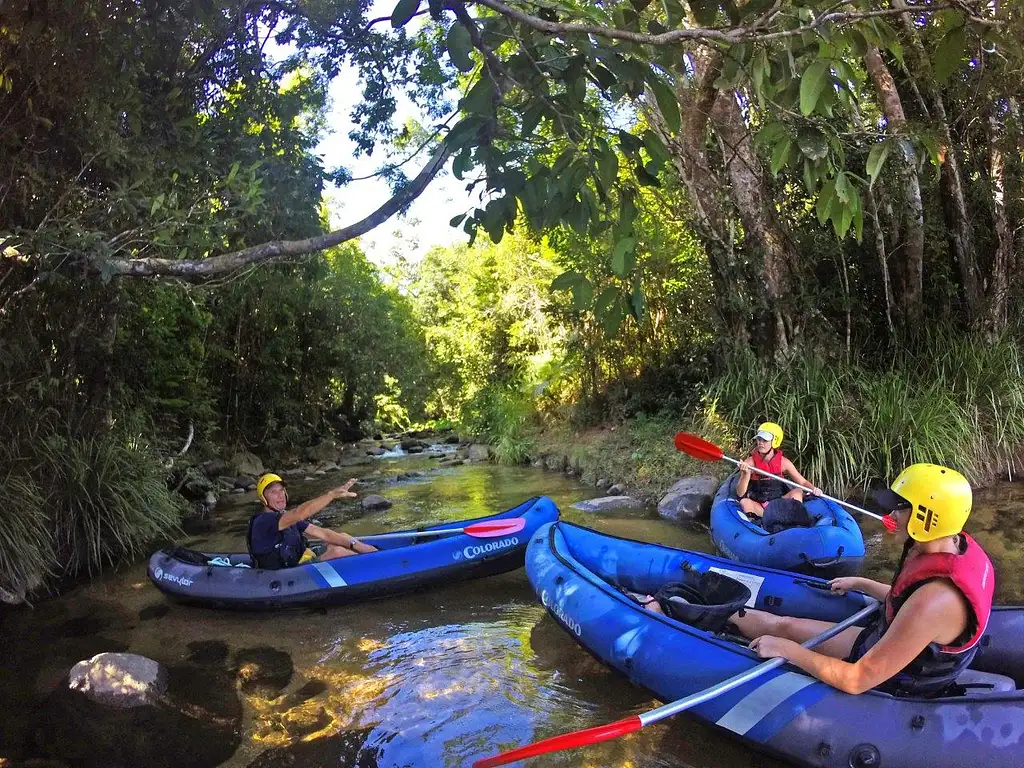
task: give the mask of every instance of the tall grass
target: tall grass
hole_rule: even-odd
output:
[[[888,359],[843,363],[806,355],[781,368],[746,356],[734,358],[710,388],[711,397],[726,420],[748,435],[761,420],[779,421],[787,433],[785,448],[803,474],[817,484],[836,489],[864,487],[874,478],[891,478],[908,464],[925,460],[958,468],[974,482],[985,482],[1001,471],[1010,471],[1024,445],[1024,381],[1020,349],[1010,337],[987,343],[974,336],[936,333],[912,349],[899,349]]]
[[[0,451],[0,464],[13,468],[4,481],[5,503],[0,515],[0,588],[16,593],[33,588],[49,577],[83,572],[92,573],[101,568],[139,557],[154,539],[175,533],[185,509],[183,500],[166,487],[165,473],[149,446],[125,429],[116,429],[99,437],[81,439],[68,431],[52,430],[33,443],[6,444]]]
[[[461,427],[470,433],[484,436],[491,445],[492,451],[498,463],[516,465],[528,460],[535,446],[535,440],[530,433],[530,428],[536,415],[535,404],[530,393],[511,385],[483,387],[464,407]]]

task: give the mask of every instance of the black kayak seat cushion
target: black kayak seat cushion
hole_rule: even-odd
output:
[[[771,535],[787,529],[797,527],[809,527],[814,524],[814,520],[807,510],[803,503],[795,499],[783,497],[769,501],[765,508],[762,520],[762,528]]]
[[[751,595],[749,588],[741,582],[714,571],[701,572],[685,571],[682,580],[665,584],[653,595],[666,615],[689,625],[715,633],[721,632],[732,615],[744,608]]]

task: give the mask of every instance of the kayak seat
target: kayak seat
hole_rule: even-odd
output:
[[[971,669],[967,669],[958,676],[955,682],[966,689],[966,693],[972,695],[991,693],[1002,693],[1013,692],[1017,690],[1016,682],[1008,676]]]

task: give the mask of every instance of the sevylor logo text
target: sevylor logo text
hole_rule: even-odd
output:
[[[564,624],[577,636],[582,636],[582,628],[579,622],[569,615],[559,603],[553,601],[549,601],[547,590],[544,590],[541,596],[542,604],[547,608]]]
[[[512,537],[477,545],[469,545],[463,548],[462,553],[456,552],[455,557],[457,560],[460,554],[467,559],[473,559],[497,551],[513,547],[519,544],[519,539],[516,537]]]
[[[170,573],[164,571],[159,567],[154,570],[154,576],[157,581],[162,580],[172,582],[184,587],[189,587],[194,583],[193,580]]]

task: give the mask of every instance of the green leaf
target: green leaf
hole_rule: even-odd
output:
[[[610,307],[601,322],[603,330],[608,338],[614,337],[626,316],[626,312],[620,294],[616,299],[615,303]]]
[[[825,136],[819,131],[815,129],[807,129],[799,131],[798,140],[799,148],[803,155],[813,160],[819,160],[824,158],[828,152],[828,145]]]
[[[835,198],[835,182],[830,180],[823,186],[816,205],[816,215],[819,223],[823,225],[829,219],[833,202]]]
[[[646,298],[642,287],[639,282],[635,281],[632,294],[630,297],[630,306],[634,317],[638,322],[642,320],[646,310]]]
[[[618,241],[614,249],[611,260],[611,265],[614,272],[621,277],[627,275],[627,254],[632,253],[635,246],[635,239],[632,237],[624,237]]]
[[[671,133],[678,133],[681,127],[681,115],[678,100],[672,88],[657,76],[651,75],[648,81],[654,93],[658,107]]]
[[[958,68],[965,56],[967,41],[964,26],[958,26],[947,33],[939,43],[934,54],[934,70],[936,79],[940,84],[945,82]]]
[[[892,147],[891,141],[887,140],[880,143],[875,144],[870,151],[866,163],[866,171],[870,179],[869,188],[873,185],[879,175],[882,168]]]
[[[718,10],[718,4],[717,0],[690,0],[689,4],[694,16],[700,25],[706,27],[712,26],[715,22]]]
[[[462,72],[469,72],[474,68],[475,64],[471,54],[473,46],[469,33],[461,23],[456,23],[449,29],[446,41],[446,45],[451,63]]]
[[[659,136],[653,130],[647,129],[642,136],[645,147],[652,160],[658,163],[659,167],[671,159],[667,149]]]
[[[595,302],[593,311],[596,318],[600,321],[604,319],[615,303],[619,296],[619,290],[614,287],[607,287],[602,290]]]
[[[161,193],[153,199],[150,212],[150,216],[153,216],[160,207],[162,207],[165,199],[165,195]]]
[[[593,285],[585,278],[580,278],[582,279],[573,285],[573,302],[574,308],[578,311],[583,311],[589,307],[593,298]]]
[[[550,287],[552,291],[564,291],[573,288],[576,284],[585,279],[583,275],[574,271],[566,271],[554,278]]]
[[[800,108],[803,115],[808,116],[813,113],[821,95],[829,81],[830,69],[830,61],[819,59],[812,63],[804,72],[800,84]]]
[[[240,163],[236,161],[232,166],[227,176],[226,181],[229,185],[236,175],[240,167]]]
[[[460,106],[464,111],[485,114],[490,114],[492,111],[492,97],[494,93],[494,88],[493,81],[488,77],[482,77],[469,91],[460,101]]]
[[[466,214],[461,214],[454,217],[450,220],[450,226],[454,228],[459,227],[460,225],[466,217]]]
[[[786,125],[780,122],[769,122],[758,131],[755,138],[756,141],[763,146],[772,146],[779,142],[788,132]]]
[[[779,171],[788,163],[788,159],[792,148],[792,139],[787,137],[775,145],[771,159],[770,169],[773,176],[777,176]]]
[[[396,29],[402,27],[411,19],[418,9],[420,4],[420,0],[399,0],[393,10],[391,17],[392,27]]]

